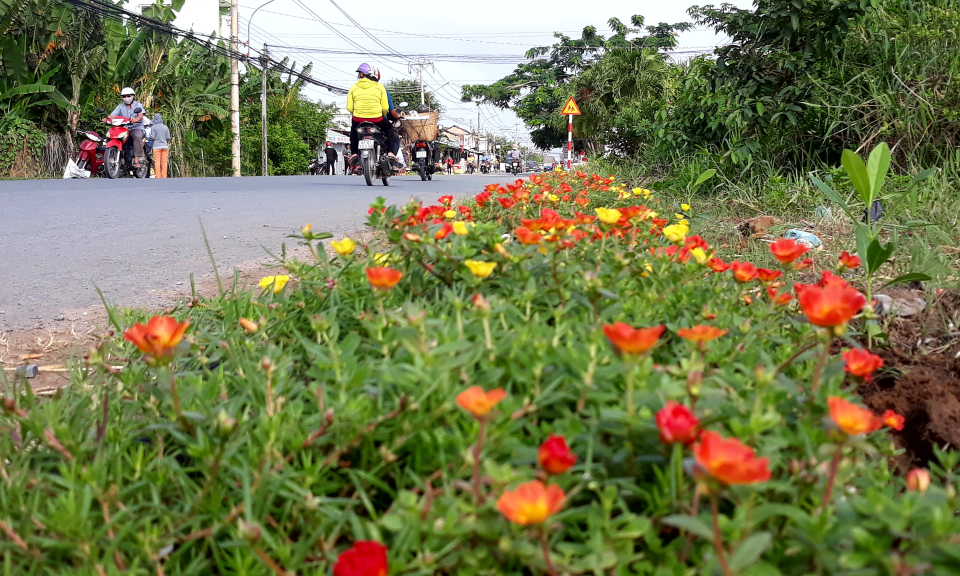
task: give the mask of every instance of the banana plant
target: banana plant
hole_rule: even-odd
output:
[[[930,168],[919,173],[910,182],[905,192],[893,194],[883,194],[883,188],[891,162],[891,154],[887,143],[881,143],[872,150],[866,162],[854,151],[846,150],[842,153],[841,163],[864,207],[863,218],[858,218],[853,206],[842,198],[832,187],[815,176],[810,176],[813,183],[826,195],[829,200],[841,208],[853,221],[857,252],[864,264],[866,275],[866,296],[872,299],[874,278],[882,266],[890,260],[898,245],[898,238],[896,228],[891,227],[891,237],[885,244],[880,239],[884,226],[879,217],[880,200],[897,200],[912,194],[918,184],[932,175],[936,169]],[[930,276],[922,273],[912,272],[897,277],[885,283],[880,289],[902,283],[931,280]]]

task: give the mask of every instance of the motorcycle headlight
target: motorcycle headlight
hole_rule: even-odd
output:
[[[124,132],[118,136],[118,139],[122,141],[123,141],[128,137],[129,133],[130,132]]]

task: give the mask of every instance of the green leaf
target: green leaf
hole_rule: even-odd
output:
[[[884,141],[872,150],[868,159],[867,166],[867,171],[870,183],[871,195],[871,200],[878,197],[890,165],[891,159],[891,155],[889,147]]]
[[[929,281],[933,278],[927,274],[914,272],[912,273],[908,273],[895,278],[884,284],[879,290],[892,286],[917,281]]]
[[[762,116],[764,113],[764,106],[761,102],[757,102],[756,106],[758,114]]]
[[[713,536],[711,529],[703,522],[695,517],[683,515],[672,515],[666,517],[661,520],[662,523],[682,529],[708,540],[712,540]]]
[[[864,204],[869,206],[872,200],[871,193],[871,180],[867,173],[867,169],[862,160],[856,153],[850,150],[844,150],[842,154],[842,164],[850,179]]]
[[[715,175],[716,171],[715,169],[708,169],[699,175],[693,186],[694,189],[707,180],[711,178]]]
[[[839,206],[849,215],[849,209],[845,202],[840,197],[833,188],[815,176],[811,175],[810,178],[813,183],[825,194],[830,201]]]
[[[921,172],[912,178],[907,187],[911,187],[924,180],[925,180],[931,176],[936,172],[937,168],[931,167]]]
[[[869,227],[861,223],[857,223],[855,229],[855,237],[857,248],[857,255],[865,259],[872,238]]]
[[[884,245],[877,239],[873,239],[867,248],[866,255],[867,272],[871,274],[876,272],[883,264],[887,262],[894,251],[896,247],[896,243],[892,241]]]
[[[740,544],[730,557],[729,563],[732,570],[740,570],[756,562],[772,542],[772,535],[767,532],[759,532],[750,536]]]

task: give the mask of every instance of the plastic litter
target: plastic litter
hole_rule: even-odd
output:
[[[809,248],[817,248],[822,246],[822,242],[816,235],[809,232],[797,229],[790,229],[784,234],[784,238],[793,239],[797,242],[806,246]]]
[[[90,171],[80,169],[73,159],[69,159],[63,175],[63,179],[82,178],[89,178],[91,174]]]

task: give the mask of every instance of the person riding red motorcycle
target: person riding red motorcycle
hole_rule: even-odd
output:
[[[143,144],[144,136],[143,124],[144,110],[143,105],[135,100],[135,91],[130,87],[126,87],[121,90],[121,95],[123,102],[116,107],[111,114],[112,117],[121,116],[130,120],[130,124],[127,127],[133,142],[134,156],[132,164],[135,169],[139,169],[144,156]]]
[[[396,157],[392,151],[396,138],[396,134],[390,121],[386,116],[389,111],[389,103],[386,90],[379,82],[379,72],[367,63],[363,63],[357,69],[358,79],[349,90],[347,100],[347,110],[353,115],[350,136],[351,150],[357,151],[359,137],[357,131],[358,125],[364,122],[369,122],[377,126],[387,138],[388,144],[389,156],[392,162]],[[351,165],[359,161],[359,155],[355,152],[350,159]]]

